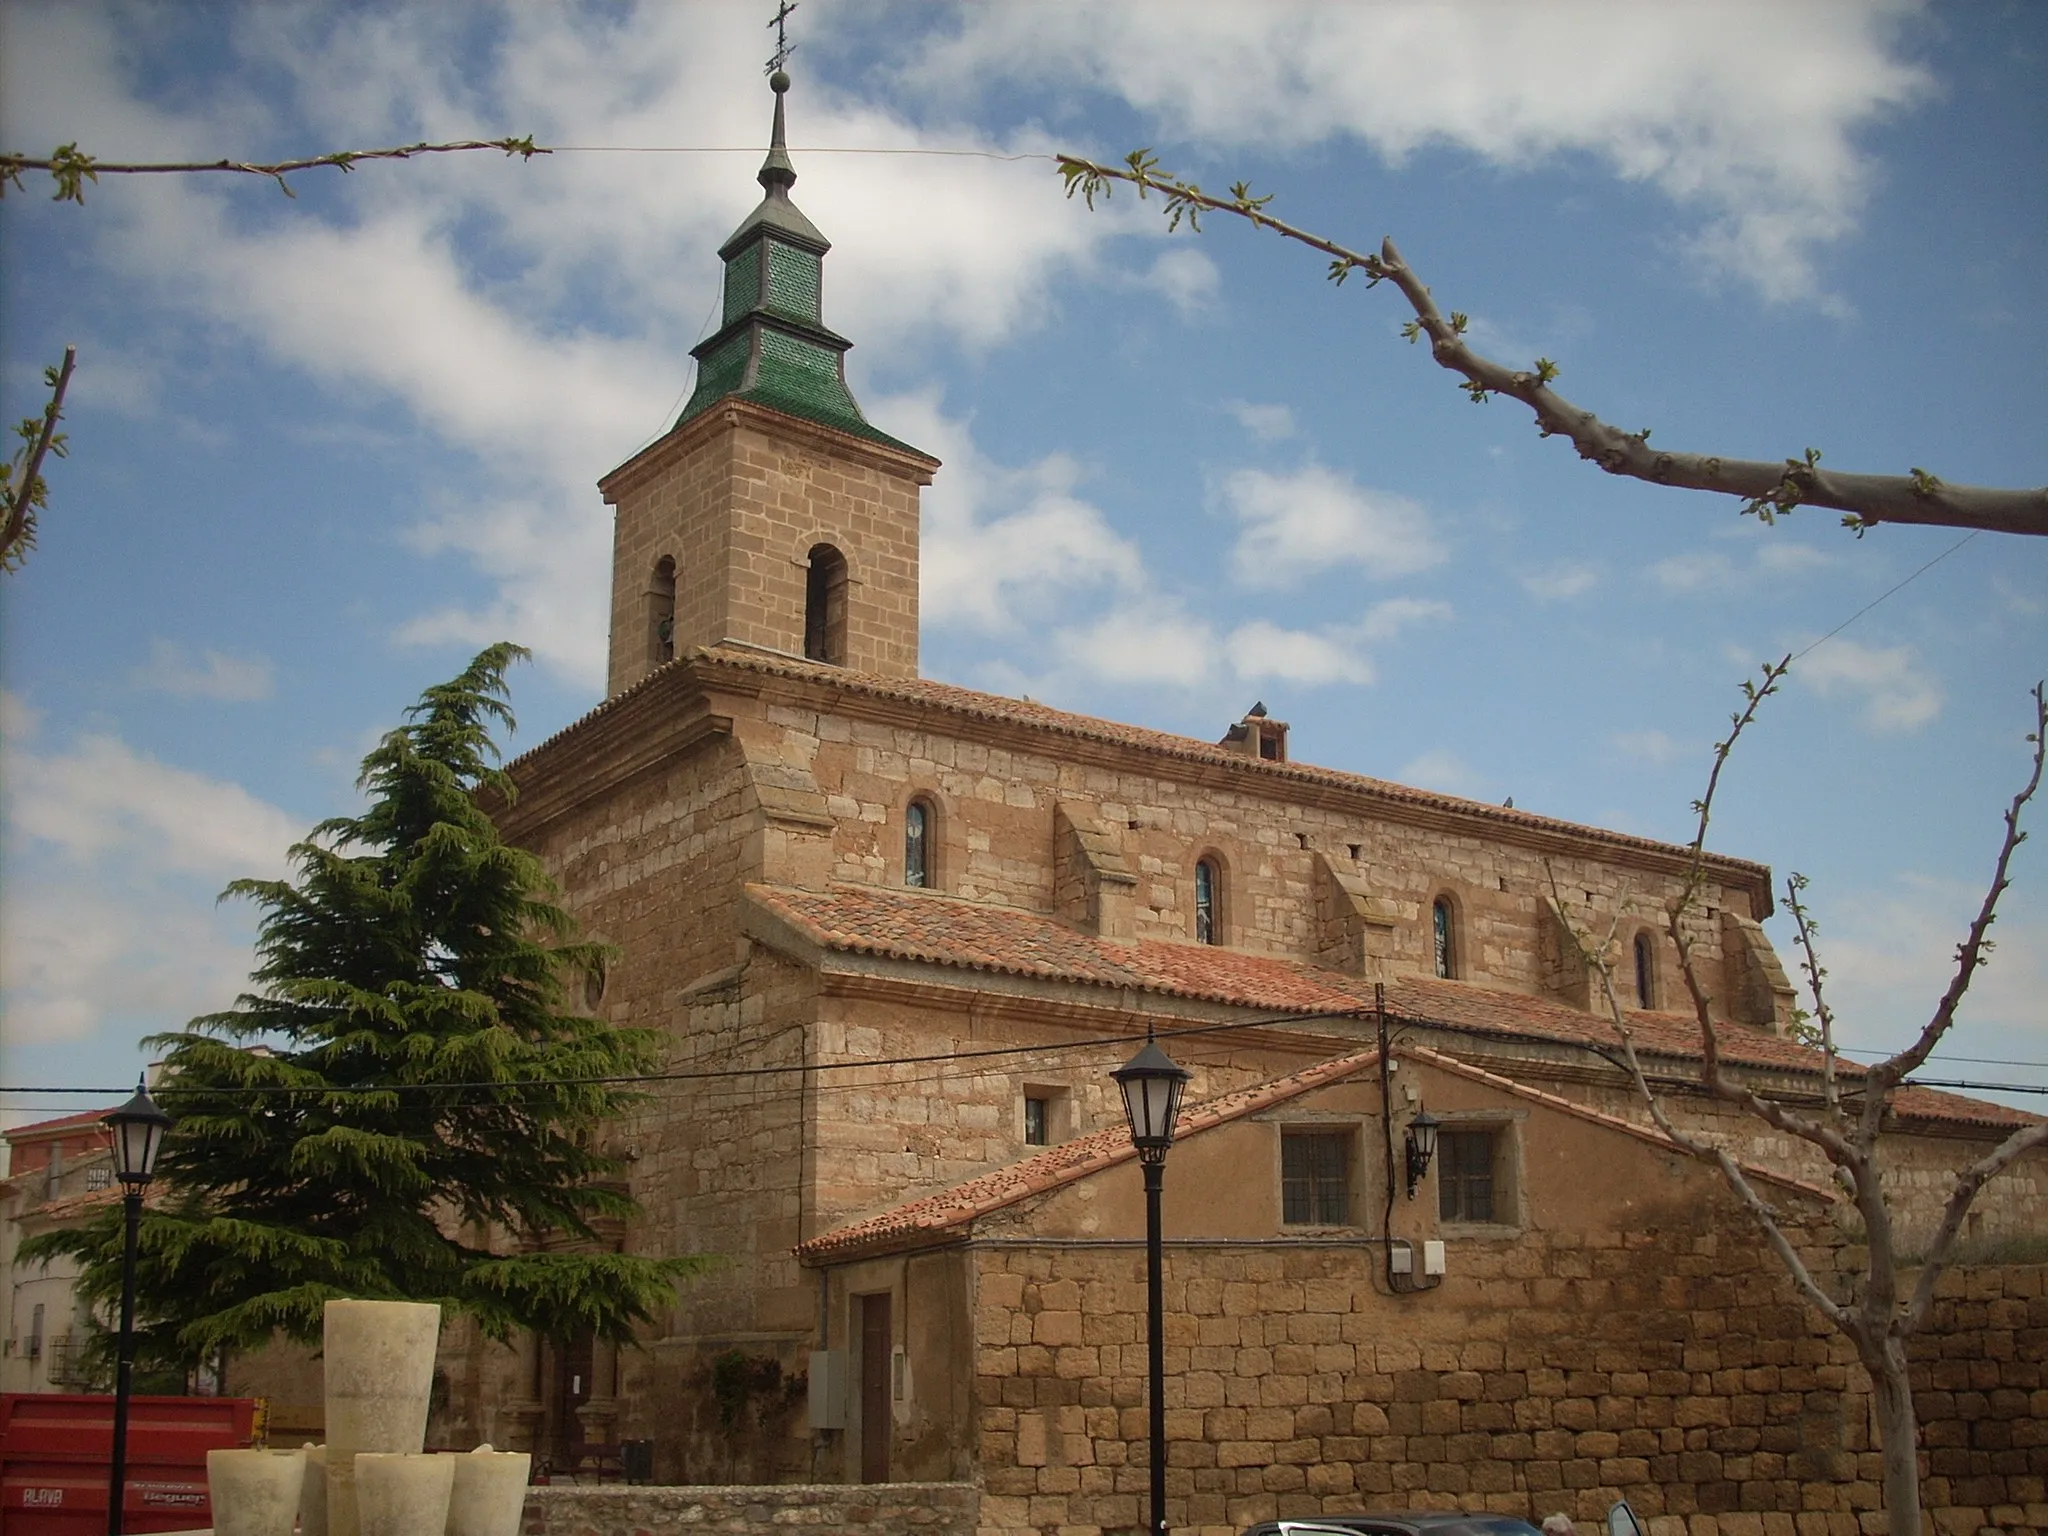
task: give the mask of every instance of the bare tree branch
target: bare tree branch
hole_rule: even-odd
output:
[[[1834,1040],[1832,1012],[1824,997],[1823,982],[1827,972],[1820,963],[1816,943],[1818,930],[1802,900],[1807,880],[1795,871],[1786,879],[1786,905],[1794,920],[1801,953],[1801,967],[1814,1003],[1822,1053],[1823,1099],[1831,1120],[1840,1129],[1842,1115],[1836,1067],[1837,1052]]]
[[[1996,904],[2010,883],[2009,869],[2012,856],[2028,835],[2020,828],[2021,813],[2037,791],[2043,775],[2044,754],[2048,754],[2048,695],[2039,681],[2033,691],[2035,706],[2034,730],[2027,737],[2034,747],[2031,775],[2004,813],[2005,831],[1990,884],[1963,942],[1957,946],[1955,972],[1936,1010],[1916,1041],[1907,1049],[1869,1069],[1869,1080],[1887,1090],[1920,1066],[1951,1025],[1956,1011],[1978,967],[1987,962],[1990,945],[1986,934],[1995,919]]]
[[[25,443],[9,464],[4,489],[0,489],[0,571],[17,569],[34,543],[37,510],[46,504],[46,487],[40,472],[47,455],[66,456],[65,435],[56,430],[68,386],[75,368],[76,346],[67,346],[61,367],[45,369],[45,383],[52,391],[41,417],[24,418],[15,429]]]
[[[1637,1056],[1633,1036],[1615,988],[1612,967],[1604,945],[1597,954],[1570,917],[1554,870],[1546,859],[1545,870],[1551,889],[1552,906],[1583,962],[1593,968],[1600,979],[1603,997],[1635,1088],[1658,1130],[1680,1151],[1718,1168],[1728,1186],[1756,1221],[1803,1296],[1835,1326],[1846,1327],[1848,1313],[1819,1283],[1785,1234],[1771,1206],[1760,1196],[1732,1154],[1681,1129],[1669,1116],[1660,1096],[1652,1088]]]
[[[417,144],[379,149],[339,152],[272,163],[252,163],[226,159],[198,162],[104,163],[78,151],[75,143],[59,146],[47,160],[15,154],[0,154],[0,198],[10,184],[18,191],[25,190],[21,175],[26,171],[47,171],[58,185],[52,200],[83,203],[85,182],[97,183],[100,175],[182,174],[220,172],[270,177],[287,196],[295,196],[286,178],[290,173],[328,166],[346,173],[362,162],[411,159],[418,156],[493,149],[525,159],[552,153],[529,136],[486,141],[472,140]]]
[[[1264,210],[1271,197],[1254,197],[1242,181],[1220,198],[1160,168],[1148,151],[1139,150],[1118,168],[1063,154],[1056,157],[1070,197],[1079,191],[1090,206],[1119,182],[1163,194],[1170,228],[1186,219],[1197,230],[1203,209],[1230,214],[1332,257],[1328,277],[1340,283],[1353,272],[1364,272],[1370,286],[1389,280],[1399,288],[1416,317],[1405,329],[1411,341],[1427,336],[1435,361],[1463,378],[1463,386],[1476,403],[1502,394],[1531,408],[1542,436],[1567,436],[1581,456],[1609,472],[1656,484],[1742,497],[1743,511],[1769,522],[1803,504],[1844,512],[1843,522],[1860,531],[1882,522],[1939,525],[2048,536],[2048,487],[2018,490],[1953,485],[1915,466],[1907,475],[1874,475],[1823,470],[1816,449],[1776,462],[1650,449],[1650,429],[1628,433],[1556,393],[1548,385],[1559,373],[1553,361],[1539,357],[1529,370],[1514,370],[1474,351],[1465,341],[1466,315],[1440,313],[1428,288],[1387,238],[1376,255],[1358,252],[1279,220]]]

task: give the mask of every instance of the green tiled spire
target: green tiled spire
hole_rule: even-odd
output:
[[[699,365],[696,387],[678,422],[679,426],[727,397],[745,399],[865,438],[905,448],[911,447],[869,425],[844,380],[844,355],[852,343],[824,326],[821,307],[822,261],[831,244],[788,198],[797,176],[786,150],[784,98],[791,81],[779,68],[769,79],[775,98],[771,146],[757,177],[766,196],[719,250],[724,266],[721,328],[692,350]]]

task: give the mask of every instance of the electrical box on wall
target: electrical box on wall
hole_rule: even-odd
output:
[[[1423,1272],[1426,1277],[1440,1277],[1444,1275],[1446,1259],[1445,1243],[1440,1240],[1426,1240],[1423,1244]]]
[[[848,1356],[846,1350],[819,1350],[810,1352],[808,1371],[808,1426],[815,1430],[843,1430],[846,1426],[848,1391]]]

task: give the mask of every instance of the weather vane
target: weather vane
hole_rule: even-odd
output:
[[[789,16],[799,7],[796,0],[780,0],[779,8],[775,16],[767,25],[775,29],[777,36],[777,48],[765,67],[764,73],[773,73],[782,69],[795,49],[787,40],[786,23]]]

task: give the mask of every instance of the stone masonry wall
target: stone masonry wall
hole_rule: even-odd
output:
[[[1908,1346],[1915,1405],[1922,1426],[1923,1497],[1942,1536],[1966,1536],[1979,1530],[2048,1530],[2048,1271],[2039,1266],[2006,1266],[1954,1272],[1944,1277],[1928,1328]]]
[[[1322,944],[1316,904],[1316,858],[1357,879],[1388,913],[1384,955],[1374,956],[1382,974],[1426,974],[1431,964],[1430,907],[1440,895],[1453,902],[1458,975],[1493,985],[1583,1004],[1585,985],[1560,976],[1557,958],[1545,959],[1550,862],[1581,925],[1601,932],[1618,908],[1648,925],[1678,888],[1677,877],[1640,864],[1625,849],[1594,844],[1566,852],[1515,839],[1510,826],[1460,829],[1316,803],[1274,768],[1168,775],[1140,751],[1121,769],[1073,763],[1056,738],[1033,750],[889,722],[783,699],[767,708],[767,721],[783,733],[774,755],[809,767],[836,820],[831,878],[852,883],[901,885],[905,806],[917,795],[936,808],[936,885],[957,895],[1045,912],[1056,907],[1054,843],[1059,806],[1105,830],[1133,876],[1132,931],[1137,938],[1191,939],[1194,865],[1206,855],[1222,870],[1220,920],[1225,945],[1302,959],[1316,959]],[[1748,915],[1749,892],[1709,885],[1695,928],[1715,994],[1747,996],[1752,989],[1722,983],[1722,908],[1733,905]],[[1676,955],[1667,937],[1652,933],[1658,985],[1675,989]]]
[[[1223,1536],[1259,1519],[1373,1508],[1472,1508],[1538,1520],[1558,1510],[1591,1521],[1625,1495],[1658,1536],[1855,1536],[1882,1531],[1880,1472],[1863,1376],[1846,1344],[1798,1302],[1772,1257],[1731,1228],[1735,1213],[1722,1200],[1713,1220],[1576,1239],[1535,1234],[1491,1252],[1461,1244],[1459,1272],[1432,1294],[1383,1296],[1366,1249],[1170,1247],[1167,1257],[1169,1520],[1175,1530]],[[979,1251],[977,1385],[986,1531],[1123,1532],[1143,1527],[1147,1463],[1142,1249],[1020,1245]],[[2048,1317],[2037,1269],[1952,1277],[1933,1327],[1916,1350],[1925,1382],[1927,1495],[1941,1532],[2048,1527],[2041,1474],[2048,1469]]]
[[[894,1484],[868,1485],[689,1486],[685,1487],[541,1487],[529,1491],[522,1530],[525,1536],[643,1536],[647,1532],[675,1530],[744,1533],[791,1527],[825,1531],[859,1531],[880,1536],[970,1536],[975,1528],[978,1491],[972,1484]]]
[[[731,405],[696,421],[604,486],[616,508],[608,695],[625,691],[654,668],[648,597],[654,571],[664,556],[675,563],[674,655],[731,640],[801,656],[804,652],[808,553],[816,543],[831,543],[848,561],[844,663],[861,671],[891,677],[915,677],[918,659],[918,487],[929,473],[901,455],[777,417],[773,433],[761,429],[762,413]]]
[[[1923,1251],[1944,1214],[1957,1171],[1989,1151],[2000,1133],[1985,1127],[1966,1136],[1894,1132],[1885,1141],[1883,1180],[1901,1253],[1909,1256]],[[1675,1124],[1711,1143],[1737,1148],[1741,1158],[1825,1188],[1832,1183],[1825,1157],[1807,1142],[1772,1129],[1743,1109],[1695,1094],[1667,1097],[1666,1106]],[[2017,1238],[2048,1231],[2048,1150],[2037,1150],[2018,1159],[1979,1191],[1963,1232],[1967,1244]],[[1598,1110],[1649,1127],[1650,1118],[1639,1095],[1629,1087],[1574,1083],[1546,1085]]]

